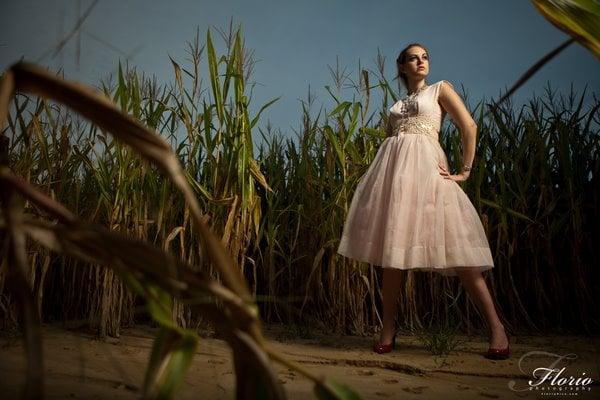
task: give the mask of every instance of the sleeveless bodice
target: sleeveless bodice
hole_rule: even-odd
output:
[[[439,93],[443,79],[426,88],[413,97],[406,96],[397,102],[389,108],[390,116],[390,122],[392,125],[392,131],[396,137],[401,134],[423,134],[438,140],[444,114],[442,109],[438,102]]]

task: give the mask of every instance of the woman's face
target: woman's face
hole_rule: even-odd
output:
[[[403,66],[403,72],[412,77],[417,78],[422,78],[426,76],[429,72],[429,60],[428,55],[426,51],[420,47],[414,46],[407,50],[405,60]]]

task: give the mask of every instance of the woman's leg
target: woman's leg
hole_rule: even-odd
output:
[[[395,333],[395,320],[397,312],[397,300],[403,281],[403,271],[392,268],[383,268],[383,325],[380,338],[380,343],[385,344],[391,343]]]
[[[486,283],[480,271],[470,268],[461,268],[456,271],[469,296],[484,315],[490,330],[490,347],[495,348],[505,348],[508,344],[508,339],[505,332],[504,327],[497,314],[493,300]]]

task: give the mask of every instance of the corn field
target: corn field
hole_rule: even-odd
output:
[[[376,266],[358,263],[338,256],[335,252],[354,187],[374,157],[385,134],[386,110],[399,97],[386,79],[381,58],[375,72],[360,68],[350,95],[341,88],[349,82],[335,73],[333,87],[327,87],[336,107],[325,116],[312,116],[306,103],[301,111],[303,125],[297,141],[259,129],[260,116],[276,99],[265,104],[256,115],[250,115],[247,89],[250,61],[232,35],[226,43],[226,54],[218,57],[209,33],[202,47],[197,39],[189,44],[189,66],[172,60],[174,81],[167,86],[119,63],[116,82],[103,82],[99,90],[125,113],[158,133],[171,145],[211,229],[218,235],[255,297],[262,320],[353,334],[367,334],[380,324],[381,270]],[[505,322],[510,328],[541,332],[598,332],[600,318],[593,301],[598,292],[598,252],[592,238],[599,238],[600,148],[598,129],[598,100],[594,92],[589,106],[583,107],[587,93],[556,96],[550,89],[544,97],[534,98],[518,111],[507,101],[488,115],[488,105],[481,103],[471,110],[479,127],[474,171],[463,187],[479,212],[489,239],[496,267],[486,276]],[[12,98],[4,135],[9,139],[8,164],[13,172],[85,221],[92,221],[122,235],[148,241],[214,279],[222,279],[200,246],[201,236],[174,182],[161,176],[161,171],[104,130],[51,100],[19,93]],[[29,240],[27,277],[42,321],[83,320],[102,335],[118,336],[120,328],[138,322],[153,323],[147,313],[140,311],[141,300],[112,269],[73,257],[59,255]],[[420,272],[408,274],[400,299],[399,322],[406,329],[427,326],[433,322],[451,322],[466,331],[482,329],[483,320],[456,279]],[[6,285],[8,250],[4,231],[0,273],[0,319],[5,330],[19,324],[14,299]],[[176,300],[168,302],[170,315],[179,327],[192,329],[209,322],[192,305]],[[460,134],[453,125],[446,125],[440,135],[451,165],[460,166]],[[31,202],[24,202],[24,213],[47,219],[47,212]],[[257,152],[254,141],[259,133],[266,139]],[[208,67],[205,72],[200,65],[205,56]]]

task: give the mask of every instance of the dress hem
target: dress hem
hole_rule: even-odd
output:
[[[474,261],[472,256],[470,261],[460,262],[455,261],[450,264],[446,264],[438,266],[432,263],[427,265],[409,266],[411,265],[399,265],[386,262],[372,258],[354,254],[345,251],[338,248],[337,253],[347,258],[377,266],[388,268],[411,271],[412,270],[427,272],[437,272],[443,275],[450,276],[457,276],[456,268],[474,268],[482,272],[494,268],[493,260],[490,264],[490,259],[484,255],[479,261]],[[482,250],[482,253],[489,253],[490,251],[489,247],[472,247],[469,249],[477,249]]]

